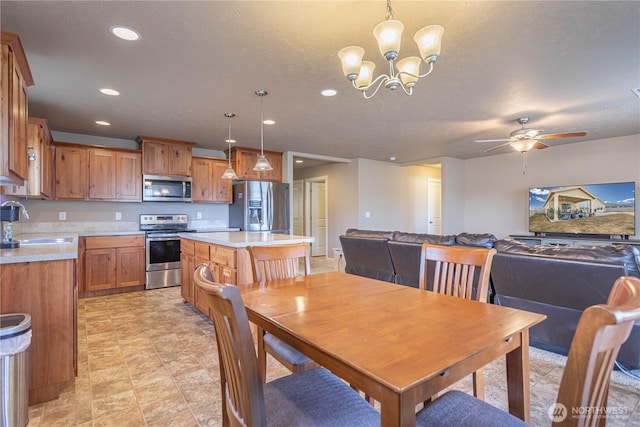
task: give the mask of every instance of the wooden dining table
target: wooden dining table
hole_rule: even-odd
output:
[[[415,426],[416,405],[430,398],[447,387],[505,354],[509,412],[526,421],[530,418],[529,359],[529,328],[544,320],[546,316],[525,311],[462,299],[340,272],[331,272],[239,286],[250,321],[301,351],[332,372],[379,402],[382,426]]]

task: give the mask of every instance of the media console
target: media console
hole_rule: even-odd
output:
[[[552,246],[567,246],[571,247],[590,246],[599,246],[615,244],[632,245],[636,247],[640,250],[640,240],[618,239],[614,239],[603,237],[599,238],[595,237],[571,237],[549,236],[523,235],[510,235],[509,237],[515,240],[525,243]]]

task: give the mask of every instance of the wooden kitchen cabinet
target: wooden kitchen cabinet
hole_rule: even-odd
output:
[[[0,270],[0,313],[26,313],[31,316],[32,336],[29,352],[29,404],[31,405],[55,399],[59,397],[63,384],[74,379],[77,366],[77,294],[75,270],[75,259],[50,261],[4,264]]]
[[[228,203],[232,203],[232,181],[227,179],[223,179],[222,176],[228,164],[227,160],[197,157],[193,157],[192,164],[192,198],[193,202]]]
[[[192,148],[195,144],[190,142],[144,136],[138,136],[137,141],[142,146],[143,168],[143,174],[156,175],[187,176],[191,176],[192,170]]]
[[[253,278],[249,256],[246,248],[236,248],[202,242],[182,238],[181,243],[181,255],[182,285],[181,292],[183,299],[191,304],[202,313],[209,317],[211,313],[205,295],[195,284],[193,280],[193,272],[196,266],[202,263],[208,264],[212,274],[214,282],[235,285],[253,283]]]
[[[282,182],[282,153],[273,151],[264,151],[265,156],[273,168],[271,171],[263,172],[259,172],[252,169],[254,167],[260,154],[260,150],[250,148],[238,147],[232,147],[231,152],[231,157],[234,169],[240,179],[258,180]]]
[[[55,155],[55,195],[56,199],[74,199],[83,200],[87,198],[88,174],[87,166],[88,162],[87,148],[72,146],[57,145]]]
[[[101,200],[108,201],[142,201],[142,154],[137,150],[115,149],[107,147],[85,146],[77,144],[61,143],[56,143],[55,160],[55,199]]]
[[[54,178],[53,174],[54,166],[54,148],[51,144],[52,138],[47,119],[33,118],[29,118],[27,132],[27,146],[28,154],[32,154],[36,158],[29,160],[28,169],[27,185],[8,187],[10,189],[4,193],[16,196],[49,199],[54,197]]]
[[[136,152],[107,150],[103,149],[88,149],[89,165],[88,169],[89,179],[89,187],[88,199],[96,199],[126,201],[142,201],[142,193],[141,154]]]
[[[17,34],[2,31],[0,49],[0,90],[1,95],[0,100],[0,179],[20,185],[28,176],[27,140],[28,112],[28,104],[27,87],[35,84],[28,64],[20,38]]]
[[[108,236],[82,237],[80,247],[84,249],[82,259],[84,275],[84,280],[80,288],[84,292],[90,292],[144,285],[146,279],[145,274],[145,244],[143,235],[126,235],[122,236]]]
[[[181,295],[183,300],[195,306],[194,292],[195,284],[193,278],[193,274],[195,267],[195,250],[194,248],[195,242],[187,239],[181,239],[180,245],[181,253]]]

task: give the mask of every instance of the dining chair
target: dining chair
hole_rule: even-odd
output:
[[[491,266],[496,250],[492,248],[485,248],[461,246],[446,246],[423,243],[421,255],[419,289],[428,290],[427,282],[432,279],[432,291],[469,300],[473,299],[482,302],[487,302]],[[473,373],[473,389],[475,397],[484,400],[484,372],[482,368]]]
[[[282,377],[266,383],[262,382],[246,310],[237,286],[214,283],[208,265],[202,264],[196,267],[194,274],[194,282],[205,294],[211,309],[218,349],[223,405],[223,424],[234,427],[295,426],[305,427],[316,426],[380,426],[380,414],[356,392],[343,381],[324,368],[320,368]]]
[[[302,274],[307,275],[311,273],[310,262],[310,250],[308,242],[282,245],[262,246],[248,246],[247,249],[250,255],[254,281],[258,282],[289,278],[293,278]],[[292,347],[270,333],[266,333],[258,326],[257,331],[258,357],[259,367],[263,380],[266,380],[267,353],[269,354],[293,373],[297,373],[316,368],[319,365],[307,356]],[[300,269],[300,264],[304,265]]]
[[[611,290],[606,304],[593,305],[584,310],[581,316],[570,347],[552,416],[553,425],[561,426],[602,426],[606,424],[607,404],[611,373],[621,345],[628,339],[634,322],[640,320],[640,278],[624,276],[617,279]],[[416,426],[454,426],[459,427],[496,426],[520,426],[527,425],[521,420],[485,402],[459,391],[449,391],[418,412],[416,422]],[[578,410],[581,415],[573,415],[573,410]]]

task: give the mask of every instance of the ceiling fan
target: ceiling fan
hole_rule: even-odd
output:
[[[506,139],[475,140],[475,142],[483,143],[490,142],[505,142],[502,144],[484,151],[487,152],[509,145],[517,151],[524,153],[533,149],[543,149],[549,146],[539,140],[586,136],[586,132],[571,132],[563,133],[543,134],[543,130],[524,128],[530,119],[528,116],[518,117],[517,122],[521,125],[521,129],[514,130],[510,134],[510,138]]]

